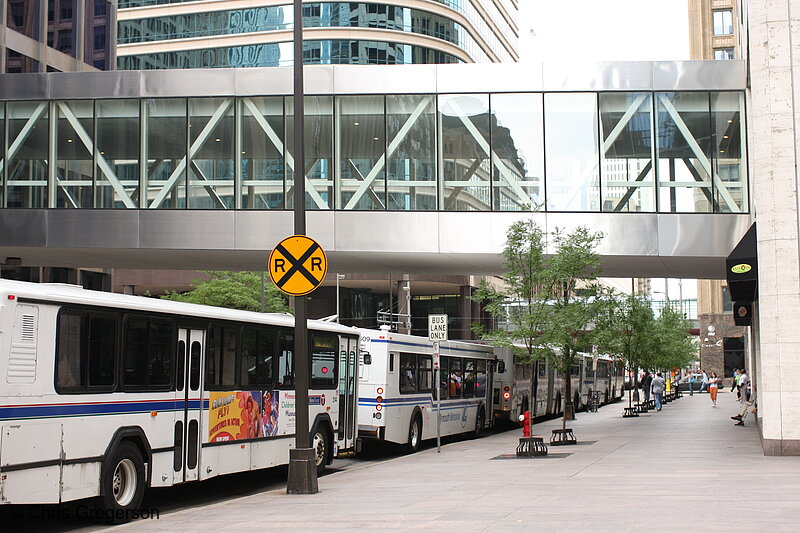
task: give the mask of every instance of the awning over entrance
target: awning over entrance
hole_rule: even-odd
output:
[[[733,308],[734,320],[737,325],[750,325],[752,317],[752,302],[757,299],[758,270],[757,255],[756,225],[754,222],[744,236],[726,259],[726,275],[731,298],[734,302]]]

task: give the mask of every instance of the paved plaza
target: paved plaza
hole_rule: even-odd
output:
[[[735,394],[720,394],[719,407],[712,408],[707,394],[683,397],[658,411],[628,419],[621,418],[623,404],[608,405],[596,413],[580,413],[572,425],[582,445],[550,448],[550,457],[529,459],[497,459],[502,455],[513,454],[520,431],[505,432],[476,440],[464,440],[444,446],[440,455],[435,448],[340,472],[320,478],[320,494],[288,497],[283,490],[274,490],[211,505],[164,514],[156,521],[141,521],[119,526],[115,529],[158,531],[191,531],[199,528],[232,531],[293,530],[326,531],[380,530],[497,531],[516,529],[531,531],[631,531],[676,530],[797,531],[800,520],[800,457],[763,457],[752,416],[745,427],[736,427],[729,417],[736,412]],[[547,434],[561,423],[557,419],[535,426],[534,434]]]

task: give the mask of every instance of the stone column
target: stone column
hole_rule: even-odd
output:
[[[800,314],[800,248],[798,241],[799,226],[797,158],[800,126],[797,105],[800,100],[800,89],[794,79],[800,71],[800,0],[753,0],[748,2],[750,75],[751,82],[748,127],[750,154],[750,181],[757,226],[759,280],[757,337],[760,341],[760,353],[756,354],[756,364],[747,371],[761,370],[755,379],[764,453],[768,455],[800,455],[800,330],[797,326],[797,318]]]

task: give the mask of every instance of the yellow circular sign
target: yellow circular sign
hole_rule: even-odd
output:
[[[731,272],[738,274],[746,273],[752,269],[751,265],[742,263],[743,264],[738,264],[734,266],[731,268]]]
[[[295,235],[286,238],[276,245],[268,258],[268,271],[273,282],[281,291],[289,295],[298,296],[309,294],[321,284],[327,272],[327,258],[322,248],[315,240],[303,235]]]

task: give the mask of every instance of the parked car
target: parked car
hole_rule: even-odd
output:
[[[688,392],[692,388],[696,392],[700,391],[701,387],[702,387],[703,375],[698,373],[698,374],[689,375],[685,376],[679,381],[678,386],[679,390]],[[694,376],[694,383],[691,382],[691,377]]]

